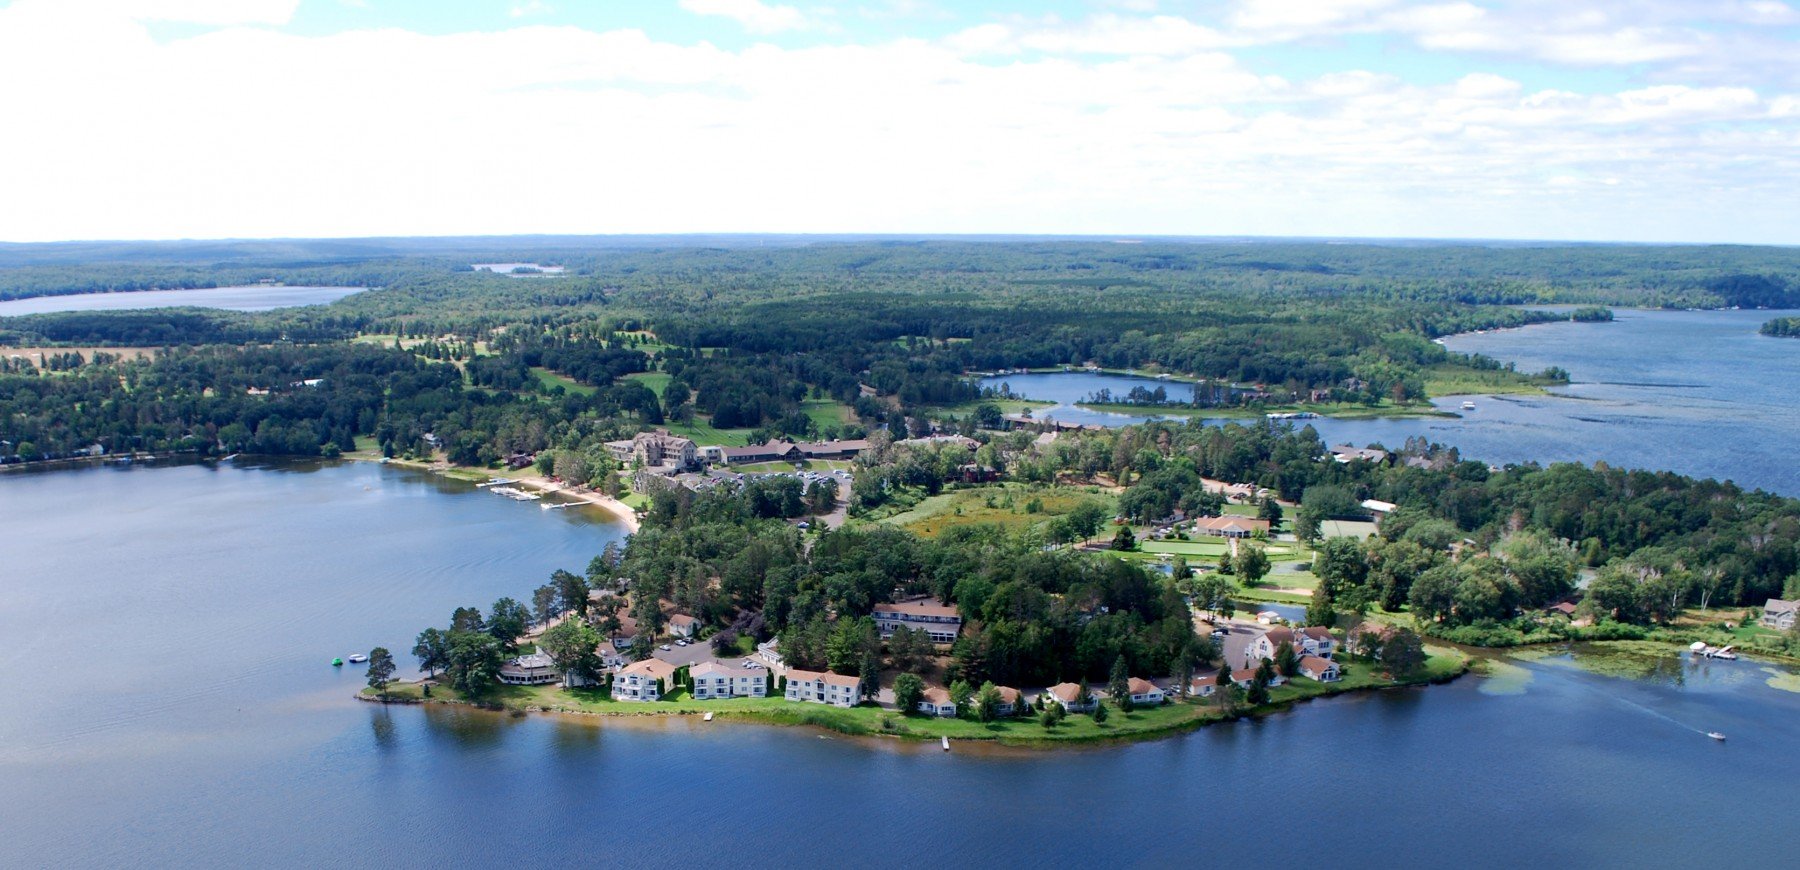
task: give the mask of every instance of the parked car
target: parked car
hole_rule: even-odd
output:
[[[670,644],[664,643],[659,646],[660,649],[664,651],[670,651],[672,648]]]

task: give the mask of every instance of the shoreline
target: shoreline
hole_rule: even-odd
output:
[[[632,534],[638,533],[641,525],[634,509],[617,499],[588,489],[572,487],[537,476],[510,478],[516,484],[543,494],[555,494],[604,510],[616,519]],[[395,466],[432,473],[440,476],[477,483],[509,473],[451,465],[441,462],[428,462],[382,457],[366,451],[358,451],[343,454],[340,459]],[[511,473],[518,474],[526,472],[516,471]]]
[[[1086,715],[1072,715],[1053,731],[1045,731],[1034,716],[985,723],[959,718],[915,716],[880,707],[839,708],[775,698],[696,701],[687,698],[661,702],[598,702],[619,705],[618,709],[588,709],[540,701],[535,691],[514,692],[512,698],[463,699],[441,685],[428,700],[417,693],[424,681],[395,685],[386,701],[364,688],[353,697],[369,703],[432,704],[474,708],[503,715],[521,716],[539,714],[579,717],[597,722],[610,718],[694,718],[712,712],[716,720],[770,726],[799,726],[857,738],[884,738],[900,745],[914,746],[940,740],[1036,750],[1124,744],[1179,735],[1207,726],[1287,712],[1302,702],[1365,693],[1419,688],[1450,683],[1471,672],[1476,658],[1455,647],[1434,646],[1431,660],[1441,662],[1412,680],[1339,683],[1290,682],[1271,691],[1277,696],[1266,704],[1226,712],[1208,700],[1189,699],[1127,713],[1112,705],[1107,725],[1094,725]],[[559,685],[507,689],[565,692]],[[1011,723],[1030,733],[1004,733]],[[674,705],[671,709],[652,709],[662,703]],[[1357,662],[1361,669],[1372,667],[1368,662]]]

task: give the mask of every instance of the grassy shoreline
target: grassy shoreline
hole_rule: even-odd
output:
[[[558,686],[500,686],[478,700],[465,699],[447,687],[434,687],[432,698],[425,699],[417,682],[389,687],[390,702],[431,703],[474,706],[498,712],[599,716],[687,716],[713,713],[718,720],[774,725],[807,726],[853,736],[884,737],[908,741],[975,740],[1010,746],[1033,748],[1125,742],[1170,736],[1210,724],[1279,713],[1301,702],[1343,694],[1415,687],[1449,682],[1469,672],[1472,657],[1454,648],[1432,646],[1425,670],[1413,680],[1397,681],[1381,678],[1367,662],[1347,662],[1345,679],[1336,683],[1316,683],[1303,678],[1271,690],[1271,702],[1253,707],[1244,703],[1229,713],[1208,700],[1179,701],[1154,708],[1125,712],[1114,706],[1106,723],[1097,724],[1087,715],[1073,715],[1048,730],[1033,717],[1008,719],[985,723],[970,720],[914,716],[870,706],[847,709],[787,701],[779,698],[696,701],[678,692],[666,701],[648,703],[613,701],[586,690],[566,690]],[[379,703],[372,690],[364,689],[357,698]]]

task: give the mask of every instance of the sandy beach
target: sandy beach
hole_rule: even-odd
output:
[[[639,530],[640,525],[634,510],[623,502],[601,493],[579,488],[573,488],[546,478],[516,478],[517,485],[529,488],[541,493],[553,493],[600,507],[615,515],[630,532],[635,533]]]

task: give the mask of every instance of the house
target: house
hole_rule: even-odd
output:
[[[676,666],[668,662],[652,658],[632,663],[619,671],[615,676],[612,692],[612,699],[622,701],[658,701],[666,691],[672,691]]]
[[[1568,618],[1573,618],[1577,607],[1575,603],[1568,601],[1563,601],[1551,605],[1545,608],[1546,615],[1561,615]]]
[[[595,651],[599,657],[603,667],[611,669],[623,668],[630,663],[629,657],[622,653],[616,644],[610,640],[602,642]]]
[[[1211,697],[1218,688],[1217,677],[1217,671],[1203,673],[1196,673],[1189,685],[1189,695],[1202,698]]]
[[[827,704],[844,708],[852,707],[861,701],[860,680],[854,676],[840,675],[830,671],[817,672],[794,669],[787,672],[786,700]]]
[[[1386,461],[1389,455],[1386,451],[1372,448],[1357,448],[1347,444],[1330,447],[1330,452],[1335,462],[1345,464],[1355,461],[1365,461],[1373,463],[1382,463]]]
[[[668,624],[669,631],[672,636],[684,638],[691,638],[695,636],[699,627],[699,621],[692,615],[677,613],[670,617]]]
[[[1263,632],[1251,640],[1244,648],[1245,655],[1244,666],[1253,667],[1264,659],[1273,660],[1281,646],[1285,645],[1293,647],[1298,651],[1303,648],[1298,639],[1302,636],[1294,630],[1286,627],[1275,627]]]
[[[1796,623],[1796,617],[1800,615],[1800,600],[1785,600],[1777,598],[1769,598],[1765,605],[1759,622],[1762,626],[1783,631],[1793,630]]]
[[[996,686],[1001,698],[996,714],[1003,717],[1014,715],[1018,710],[1022,695],[1018,689],[1005,686]]]
[[[1239,687],[1243,689],[1250,688],[1255,678],[1258,668],[1253,667],[1234,670],[1232,674],[1232,681]],[[1286,680],[1279,672],[1275,672],[1268,686],[1274,687],[1285,684]]]
[[[765,697],[768,690],[766,672],[758,669],[737,667],[709,661],[693,665],[690,669],[689,676],[693,686],[693,698],[698,699],[719,699],[741,697]]]
[[[1090,693],[1086,692],[1083,685],[1075,683],[1061,683],[1046,689],[1043,699],[1045,703],[1058,703],[1067,712],[1073,713],[1092,712],[1098,700]],[[1085,692],[1086,700],[1081,700]]]
[[[924,691],[920,700],[917,705],[918,711],[940,717],[955,717],[957,713],[956,706],[947,690],[940,687],[928,687]]]
[[[1308,654],[1330,659],[1335,654],[1338,644],[1330,630],[1322,626],[1309,626],[1300,630],[1297,640],[1303,650]]]
[[[1237,516],[1206,517],[1196,521],[1195,528],[1197,532],[1218,537],[1243,539],[1252,537],[1259,531],[1266,534],[1270,531],[1270,524],[1267,520]]]
[[[779,638],[774,638],[757,644],[756,656],[769,665],[779,671],[784,665],[784,659],[779,650]]]
[[[1133,704],[1139,706],[1153,706],[1163,704],[1167,699],[1165,692],[1150,681],[1134,677],[1128,680],[1128,693]]]
[[[1298,670],[1299,674],[1319,682],[1334,682],[1341,679],[1341,673],[1337,662],[1316,656],[1308,655],[1300,659]]]
[[[553,683],[561,680],[562,675],[555,667],[549,655],[540,652],[519,656],[505,662],[499,670],[499,680],[503,683],[514,685],[532,685]]]
[[[901,626],[927,634],[934,643],[947,644],[955,642],[960,630],[962,620],[956,608],[936,599],[927,598],[887,604],[879,604],[874,607],[872,614],[882,638],[888,638]]]

